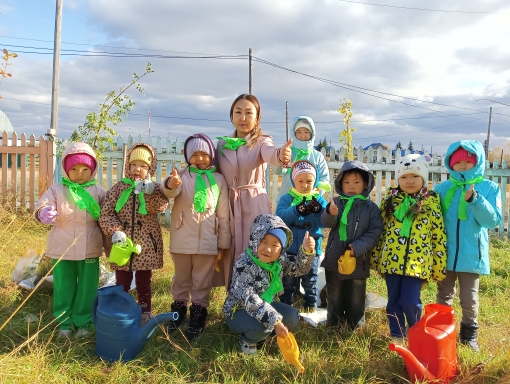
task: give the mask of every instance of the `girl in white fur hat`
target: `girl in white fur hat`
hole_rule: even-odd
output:
[[[372,267],[385,276],[388,293],[387,313],[391,336],[400,339],[406,337],[407,329],[414,325],[421,317],[422,306],[420,295],[423,284],[431,280],[438,282],[446,278],[446,237],[439,197],[434,191],[428,190],[428,160],[424,155],[412,154],[396,160],[395,178],[399,186],[390,188],[380,206],[384,224],[384,229],[377,247],[373,252],[371,260]]]

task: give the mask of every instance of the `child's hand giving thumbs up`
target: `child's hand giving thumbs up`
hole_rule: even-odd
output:
[[[303,241],[303,248],[306,253],[310,253],[314,252],[315,248],[315,242],[314,238],[310,236],[308,231],[306,231]]]
[[[178,173],[176,168],[173,169],[173,170],[170,178],[168,178],[167,183],[167,188],[170,189],[175,189],[181,185],[182,183],[182,181]]]

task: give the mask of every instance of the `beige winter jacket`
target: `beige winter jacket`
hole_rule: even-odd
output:
[[[219,188],[220,192],[217,206],[215,211],[212,190],[208,190],[207,208],[205,212],[199,213],[194,210],[194,197],[197,174],[186,169],[181,175],[182,183],[179,187],[173,190],[166,188],[168,177],[162,184],[162,192],[168,198],[175,198],[171,216],[170,237],[170,253],[217,255],[219,248],[224,249],[230,248],[231,242],[229,215],[228,188],[223,176],[217,172],[213,172],[213,176]],[[203,176],[207,186],[210,188],[208,177]]]
[[[67,187],[60,183],[56,183],[49,188],[38,201],[35,207],[35,218],[39,221],[39,211],[46,206],[54,206],[59,213],[48,236],[46,255],[53,259],[58,259],[63,255],[63,260],[83,260],[87,258],[96,258],[102,255],[103,249],[103,239],[106,247],[109,241],[104,239],[98,224],[86,210],[80,210],[74,202]],[[66,156],[71,154],[84,153],[96,157],[92,149],[87,143],[73,143],[67,148],[62,157],[62,176],[69,178],[63,167]],[[98,203],[102,206],[107,192],[98,185],[94,185],[85,188]],[[97,168],[91,175],[91,179],[95,179]]]

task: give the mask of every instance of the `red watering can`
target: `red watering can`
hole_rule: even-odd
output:
[[[401,355],[405,362],[409,378],[412,383],[425,380],[443,383],[448,383],[452,381],[458,373],[458,366],[456,352],[456,328],[453,308],[439,304],[429,304],[425,306],[425,315],[412,327],[408,330],[408,336],[409,350],[399,345],[389,344],[389,349],[395,351]]]

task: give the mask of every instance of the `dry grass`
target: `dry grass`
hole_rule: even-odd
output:
[[[387,324],[384,312],[367,313],[366,326],[351,335],[345,328],[315,328],[302,323],[294,333],[301,349],[302,362],[306,369],[304,375],[297,375],[293,367],[282,360],[274,339],[270,340],[261,352],[254,356],[244,356],[236,349],[236,339],[225,326],[220,312],[225,295],[222,289],[214,289],[206,333],[191,346],[180,333],[169,336],[158,329],[137,359],[127,363],[105,363],[95,356],[95,339],[61,341],[53,337],[56,326],[52,314],[52,293],[40,290],[31,296],[24,305],[0,332],[0,382],[17,383],[49,382],[56,383],[219,383],[407,383],[407,375],[402,359],[396,354],[388,350]],[[457,383],[492,383],[510,381],[510,374],[508,344],[510,340],[510,278],[509,242],[493,238],[491,253],[493,268],[492,274],[481,278],[480,339],[482,353],[476,354],[461,345],[458,350],[461,373]],[[27,297],[29,293],[19,290],[9,279],[16,263],[27,247],[44,248],[48,229],[38,224],[28,215],[14,214],[0,207],[0,323],[0,327]],[[168,251],[165,255],[165,268],[155,271],[153,288],[154,296],[154,312],[159,313],[168,311],[171,300],[170,288],[173,271]],[[385,295],[385,286],[383,280],[374,275],[369,281],[369,289]],[[422,294],[423,303],[434,302],[436,286],[431,283]],[[27,313],[38,315],[39,322],[27,324],[24,319]],[[165,230],[165,243],[168,250],[168,235]],[[459,310],[457,299],[454,307]]]

